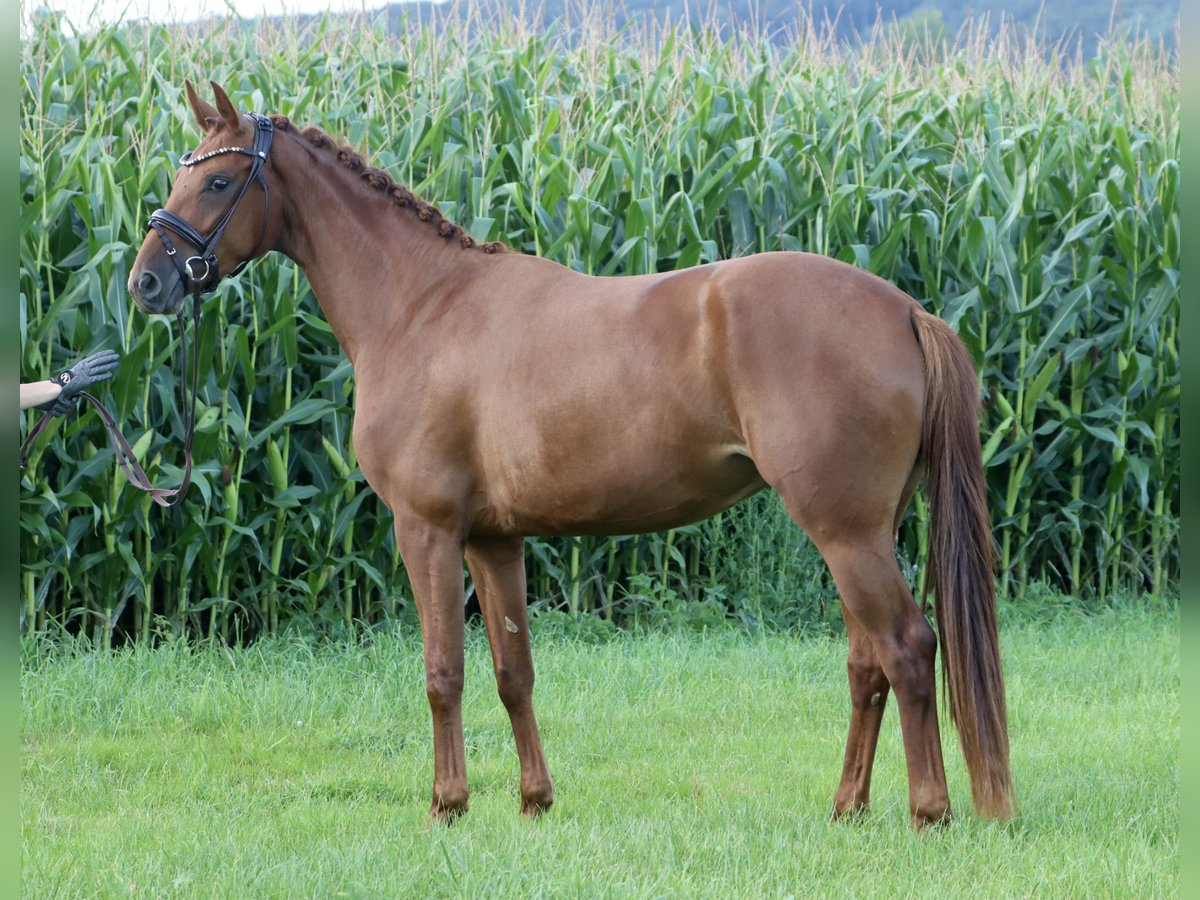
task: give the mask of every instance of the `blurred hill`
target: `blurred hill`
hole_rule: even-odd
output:
[[[389,29],[398,30],[414,21],[435,23],[450,16],[468,15],[487,20],[510,13],[527,20],[531,13],[539,14],[542,22],[575,25],[603,10],[602,16],[620,28],[628,23],[652,21],[712,26],[725,33],[747,29],[763,31],[781,41],[806,24],[808,11],[818,27],[825,23],[839,40],[852,43],[869,37],[875,28],[899,28],[944,39],[951,39],[965,22],[986,21],[993,31],[1005,25],[1019,32],[1034,33],[1046,43],[1064,45],[1072,54],[1078,47],[1086,58],[1094,55],[1101,35],[1149,37],[1175,49],[1180,3],[1160,0],[1077,0],[1070,3],[1048,3],[1044,0],[838,0],[613,0],[469,0],[453,0],[441,3],[419,0],[380,6],[376,13],[387,16]]]

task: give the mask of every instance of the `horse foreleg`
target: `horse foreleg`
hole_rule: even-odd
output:
[[[950,808],[938,726],[934,672],[936,636],[917,608],[898,568],[888,537],[884,535],[880,540],[857,542],[842,541],[821,548],[846,608],[867,635],[877,655],[881,670],[895,692],[901,723],[908,772],[911,818],[916,828],[950,818]]]
[[[842,777],[835,798],[833,816],[837,818],[857,813],[866,808],[869,802],[870,784],[878,737],[886,700],[890,687],[870,639],[843,603],[842,607],[849,640],[848,672],[851,701],[851,716]]]
[[[461,708],[464,674],[463,544],[457,536],[424,522],[410,520],[403,522],[397,516],[396,529],[397,543],[407,571],[420,618],[423,639],[427,694],[432,714],[434,755],[434,779],[431,816],[447,822],[468,809],[468,794]]]
[[[553,802],[553,784],[546,765],[532,702],[533,687],[535,679],[528,626],[523,538],[485,541],[469,541],[467,547],[467,563],[474,581],[491,648],[498,693],[510,717],[520,764],[521,812],[527,815],[535,815],[549,808]]]

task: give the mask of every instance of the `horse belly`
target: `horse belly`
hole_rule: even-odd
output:
[[[597,535],[641,533],[666,529],[708,518],[761,489],[765,483],[742,447],[712,445],[665,453],[646,446],[638,453],[637,442],[626,437],[624,453],[576,452],[568,465],[552,465],[526,477],[496,480],[484,487],[485,500],[475,520],[474,532],[484,534],[563,535]]]

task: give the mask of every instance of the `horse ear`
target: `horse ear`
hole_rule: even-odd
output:
[[[222,119],[236,132],[241,129],[241,118],[240,114],[220,85],[210,81],[217,103],[217,109]]]
[[[190,81],[185,81],[187,96],[195,118],[201,129],[207,132],[211,126],[210,120],[217,118],[218,114],[217,110],[199,97]]]

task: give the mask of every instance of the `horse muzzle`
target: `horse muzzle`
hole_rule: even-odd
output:
[[[136,305],[146,314],[177,314],[184,304],[186,293],[178,272],[173,267],[168,265],[157,271],[155,267],[135,268],[128,281],[128,289]]]

